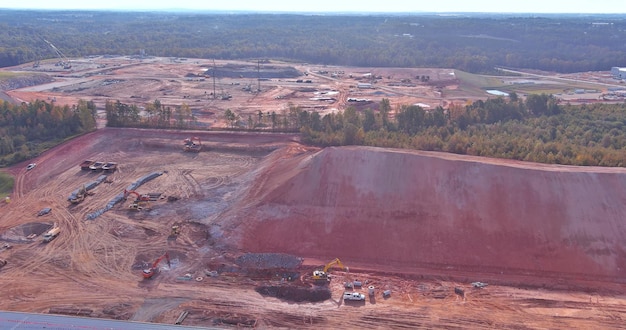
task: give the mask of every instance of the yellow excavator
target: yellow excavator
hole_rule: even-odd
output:
[[[180,225],[173,225],[171,228],[171,232],[169,236],[168,237],[169,240],[175,240],[180,234]]]
[[[328,271],[332,266],[336,265],[347,272],[349,272],[349,271],[348,267],[344,266],[338,257],[328,263],[323,267],[323,270],[317,270],[313,271],[312,279],[317,282],[328,282],[329,280]]]

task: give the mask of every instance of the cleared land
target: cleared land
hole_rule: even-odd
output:
[[[424,107],[448,106],[452,102],[463,104],[468,101],[485,98],[489,95],[470,79],[464,88],[459,87],[461,83],[452,69],[406,68],[364,68],[321,66],[298,63],[271,62],[217,61],[196,59],[109,57],[102,56],[73,60],[71,69],[65,70],[55,64],[52,60],[41,62],[38,67],[27,65],[7,69],[20,73],[25,77],[21,83],[5,88],[8,95],[18,102],[39,99],[64,104],[74,104],[80,99],[93,101],[102,110],[107,100],[140,105],[158,100],[164,105],[175,107],[186,103],[201,123],[208,127],[227,127],[224,113],[227,108],[239,115],[243,123],[247,121],[249,115],[256,119],[258,112],[284,114],[293,106],[323,114],[344,109],[349,106],[377,109],[380,101],[384,98],[389,99],[394,109],[400,105],[420,104]],[[44,84],[34,77],[48,77],[54,80]],[[28,79],[33,80],[34,86],[28,86]]]
[[[626,226],[622,217],[626,212],[626,169],[554,166],[435,153],[356,147],[316,149],[299,144],[295,134],[190,132],[105,128],[65,143],[33,160],[38,166],[27,171],[25,162],[7,170],[17,178],[11,201],[0,205],[0,241],[14,246],[0,251],[9,264],[0,269],[1,309],[168,323],[172,324],[183,310],[190,312],[183,324],[226,327],[338,328],[343,327],[386,328],[620,328],[626,316],[626,300],[624,296]],[[79,166],[85,159],[115,163],[119,165],[77,205],[67,200],[71,193],[106,173],[80,170]],[[142,211],[130,210],[128,198],[101,212],[132,184],[154,172],[157,176],[134,189],[138,194],[160,193],[161,197],[147,203]],[[331,268],[332,281],[326,288],[311,284],[310,273],[338,256],[350,271]],[[364,283],[365,302],[343,302],[344,282],[358,280]],[[46,86],[8,92],[46,97],[89,98],[79,91],[48,94]],[[145,281],[141,272],[167,251],[172,263],[159,263],[160,274]],[[199,153],[183,152],[183,139],[198,135],[204,148]],[[58,238],[43,244],[41,234],[54,225],[62,228]],[[199,99],[207,104],[239,104],[233,88],[231,101]],[[137,91],[122,94],[138,82],[114,92],[132,97]],[[170,236],[173,224],[180,227],[180,235]],[[36,215],[44,207],[53,208],[49,215]],[[490,284],[481,289],[470,284],[477,281]],[[376,287],[374,296],[367,295],[369,285]],[[267,102],[283,102],[281,98],[266,97]],[[252,113],[259,102],[250,101]],[[253,99],[263,96],[243,93]]]

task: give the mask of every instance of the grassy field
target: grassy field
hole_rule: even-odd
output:
[[[0,71],[0,79],[4,79],[11,78],[21,75],[24,75],[24,73],[20,73],[5,71]]]
[[[455,70],[455,76],[460,80],[459,90],[465,93],[469,93],[478,97],[484,97],[486,94],[485,90],[490,89],[500,89],[505,85],[500,78],[492,76],[486,76],[474,74],[458,70]]]
[[[11,193],[13,189],[14,181],[13,177],[6,173],[0,171],[0,199],[3,199]]]
[[[473,74],[457,70],[455,70],[456,77],[460,80],[459,91],[478,96],[485,96],[486,90],[493,89],[509,93],[514,92],[518,94],[559,94],[571,92],[577,89],[595,90],[602,89],[602,86],[588,82],[580,81],[567,81],[547,78],[545,81],[540,78],[532,77],[527,79],[534,83],[523,84],[505,83],[511,80],[511,76],[488,76]],[[522,77],[516,77],[519,79],[525,79]]]

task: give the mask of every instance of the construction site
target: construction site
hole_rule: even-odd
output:
[[[301,144],[297,134],[102,128],[64,143],[28,161],[4,170],[15,176],[15,191],[0,205],[0,310],[222,328],[503,328],[526,329],[549,328],[621,328],[626,317],[626,223],[625,169],[550,165],[431,152],[352,146],[321,149]],[[421,102],[435,106],[479,96],[455,90],[454,84],[403,86],[393,92],[354,81],[347,70],[297,70],[301,76],[263,79],[263,63],[249,64],[246,70],[232,65],[230,73],[218,72],[214,63],[185,59],[125,59],[126,63],[100,63],[72,60],[69,69],[40,62],[37,74],[50,74],[54,82],[5,91],[13,100],[53,99],[60,103],[92,98],[100,106],[111,97],[129,103],[160,101],[173,106],[187,101],[206,126],[226,127],[221,111],[229,108],[243,114],[282,109],[293,104],[321,112],[339,110],[354,100],[390,97],[394,104]],[[453,70],[433,69],[418,75],[441,81]],[[361,70],[359,74],[398,78],[402,70],[381,72]],[[308,84],[317,86],[307,93],[300,87]],[[197,75],[203,67],[214,75]],[[319,91],[338,91],[311,97]]]
[[[295,135],[193,132],[201,152],[185,152],[189,132],[104,128],[66,143],[38,157],[37,166],[29,171],[21,164],[10,169],[17,179],[14,194],[0,208],[0,241],[7,246],[0,253],[6,264],[0,270],[4,293],[0,309],[163,323],[218,327],[280,327],[293,328],[346,326],[404,328],[424,327],[553,328],[620,327],[626,314],[626,302],[624,298],[623,199],[624,170],[540,165],[435,153],[356,147],[317,149],[299,144]],[[117,163],[116,171],[83,169],[87,159]],[[402,163],[403,169],[387,170]]]

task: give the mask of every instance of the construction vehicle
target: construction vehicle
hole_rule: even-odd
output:
[[[124,190],[124,198],[127,199],[131,195],[135,195],[136,197],[134,201],[129,205],[129,209],[139,211],[145,209],[150,209],[150,201],[155,201],[159,199],[162,193],[156,193],[140,194],[134,191],[130,191]]]
[[[151,279],[159,270],[158,266],[160,262],[164,259],[168,260],[167,261],[168,267],[171,267],[170,258],[169,260],[169,255],[167,252],[164,254],[155,261],[150,268],[146,269],[143,270],[143,278],[146,279]]]
[[[199,137],[192,137],[184,140],[184,145],[183,150],[186,152],[200,152],[200,151],[202,147],[201,141]]]
[[[324,266],[323,270],[317,270],[313,271],[312,279],[317,282],[328,282],[329,280],[328,271],[333,265],[337,265],[343,269],[347,272],[349,271],[348,267],[345,267],[338,258],[336,258],[328,263]]]
[[[83,201],[85,198],[87,194],[87,190],[85,185],[83,185],[73,197],[72,195],[70,199],[69,199],[72,204],[77,204]]]
[[[43,236],[43,241],[46,242],[46,243],[51,241],[56,238],[59,234],[61,230],[59,227],[54,227],[46,232]]]
[[[102,170],[102,169],[105,164],[106,163],[99,161],[97,161],[90,165],[89,168],[91,171],[98,171]]]
[[[90,170],[90,166],[94,164],[96,162],[92,160],[85,160],[78,166],[82,169],[81,170],[87,171]]]
[[[151,205],[148,201],[134,200],[129,206],[129,210],[140,211],[145,210],[149,210],[151,209]]]
[[[48,40],[44,39],[43,39],[54,51],[60,61],[55,65],[60,66],[62,66],[64,70],[65,69],[71,69],[71,64],[68,58],[56,47],[50,42]]]
[[[180,226],[178,225],[173,225],[171,228],[171,232],[168,238],[173,240],[177,238],[180,233]]]
[[[50,213],[52,210],[52,208],[48,207],[41,209],[37,214],[37,216],[43,216]]]
[[[365,295],[361,293],[355,292],[344,292],[343,297],[344,300],[355,301],[364,301],[365,299]]]
[[[3,259],[0,259],[0,268],[4,267],[7,263],[7,261]]]
[[[102,167],[102,169],[103,171],[112,172],[116,171],[117,167],[117,163],[113,162],[106,162]]]

